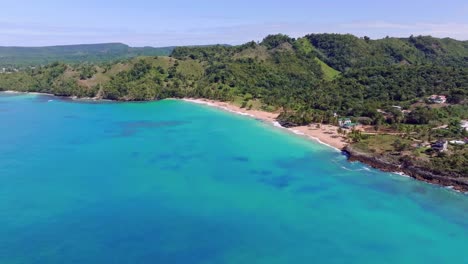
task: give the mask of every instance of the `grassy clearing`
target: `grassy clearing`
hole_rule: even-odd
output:
[[[179,64],[177,68],[177,72],[187,77],[200,78],[204,73],[204,69],[200,62],[193,60],[185,60],[183,61],[179,61]]]
[[[359,142],[354,144],[355,147],[365,152],[382,154],[396,151],[394,143],[398,140],[403,144],[409,146],[413,143],[411,140],[402,138],[400,136],[390,135],[370,135],[364,139]]]
[[[235,59],[248,58],[257,59],[261,61],[265,61],[271,57],[271,55],[269,53],[267,48],[263,46],[257,46],[254,48],[249,48],[244,50],[239,53],[235,54],[234,57]]]
[[[325,79],[330,81],[336,78],[340,73],[340,72],[334,69],[329,66],[324,62],[317,58],[314,59],[319,63],[324,74],[324,77]]]
[[[276,110],[276,108],[267,107],[267,106],[263,104],[260,100],[256,99],[250,99],[246,101],[243,96],[235,96],[232,102],[235,105],[239,107],[244,107],[245,109],[260,110],[265,111],[272,112]]]

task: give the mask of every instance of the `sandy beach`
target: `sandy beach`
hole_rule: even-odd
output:
[[[341,151],[347,144],[344,138],[337,133],[338,127],[330,125],[321,125],[318,129],[315,123],[307,126],[303,126],[288,128],[281,127],[279,123],[276,120],[279,114],[275,113],[257,110],[249,110],[232,104],[228,102],[223,102],[205,99],[201,99],[185,98],[184,101],[211,106],[220,109],[234,113],[247,116],[264,121],[273,125],[276,127],[287,130],[298,135],[314,140],[338,150]]]
[[[261,120],[274,126],[281,129],[284,129],[290,132],[318,142],[340,151],[347,145],[345,138],[338,134],[337,131],[338,127],[330,125],[321,125],[319,129],[315,123],[307,126],[302,126],[290,128],[283,128],[276,120],[279,114],[279,113],[268,112],[259,110],[249,110],[235,105],[228,102],[224,102],[212,100],[204,99],[184,98],[183,101],[206,105],[237,114],[247,116]],[[22,93],[54,96],[51,94],[10,91],[2,91],[5,93]],[[97,100],[94,98],[86,98],[86,100]],[[78,100],[83,100],[76,98],[70,97],[71,99]]]

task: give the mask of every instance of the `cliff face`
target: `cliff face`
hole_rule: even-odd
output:
[[[348,157],[348,161],[359,161],[377,169],[388,172],[401,172],[413,178],[430,183],[445,186],[453,186],[454,189],[464,192],[468,192],[468,180],[463,178],[457,177],[450,175],[441,175],[435,174],[427,169],[420,167],[414,165],[410,162],[395,163],[387,160],[382,157],[374,156],[370,154],[361,152],[349,145],[342,150]]]

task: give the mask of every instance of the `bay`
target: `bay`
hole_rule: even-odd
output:
[[[176,100],[142,103],[114,103],[78,102],[40,95],[16,95],[0,94],[0,263],[453,263],[468,263],[468,196],[463,194],[401,176],[371,169],[361,163],[349,163],[343,155],[335,150],[275,128],[259,121],[203,106]]]

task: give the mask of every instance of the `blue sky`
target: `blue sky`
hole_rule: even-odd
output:
[[[343,0],[329,1],[302,0],[264,1],[247,0],[231,1],[186,0],[146,1],[139,0],[127,1],[114,0],[94,1],[89,0],[71,1],[43,0],[39,1],[9,0],[0,0],[0,45],[36,46],[87,43],[122,42],[134,46],[161,46],[224,43],[229,44],[238,44],[253,40],[260,40],[268,34],[283,33],[296,37],[311,33],[331,32],[336,33],[347,33],[374,38],[389,36],[429,35],[468,40],[468,0],[448,0],[444,1],[424,0],[397,0],[389,1],[361,0],[347,1]]]

